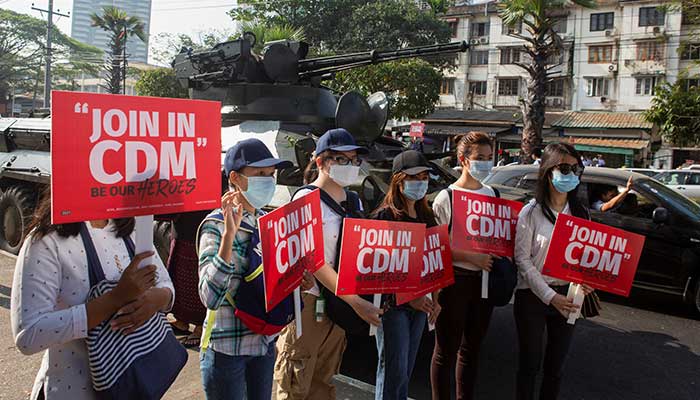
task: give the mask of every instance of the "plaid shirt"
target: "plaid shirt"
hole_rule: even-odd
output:
[[[232,252],[232,259],[229,263],[222,259],[218,254],[224,228],[224,222],[209,220],[203,223],[200,229],[199,250],[199,294],[207,309],[216,311],[209,347],[217,352],[233,356],[260,356],[268,353],[269,344],[273,342],[277,335],[269,336],[257,334],[249,330],[234,314],[234,309],[225,298],[228,291],[233,298],[241,281],[248,272],[249,261],[246,257],[252,233],[239,229],[233,241]],[[251,226],[257,226],[257,218],[264,214],[257,210],[254,216],[244,210],[243,221]],[[207,331],[208,316],[203,327],[203,332]]]

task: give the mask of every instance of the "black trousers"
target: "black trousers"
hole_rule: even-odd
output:
[[[519,360],[517,376],[516,400],[534,400],[536,396],[536,382],[544,358],[542,386],[540,392],[539,400],[556,400],[559,393],[563,366],[570,347],[574,329],[574,325],[567,324],[566,320],[553,305],[546,305],[529,289],[516,290],[514,308],[514,312],[519,344]],[[553,287],[558,293],[566,295],[567,286]],[[547,333],[545,342],[545,327]]]

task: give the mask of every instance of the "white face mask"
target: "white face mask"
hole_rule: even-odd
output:
[[[352,165],[340,165],[334,164],[330,166],[329,177],[340,186],[345,187],[354,184],[358,180],[359,176],[360,167]]]

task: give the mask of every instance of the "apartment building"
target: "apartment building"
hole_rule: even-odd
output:
[[[602,0],[596,9],[573,7],[551,11],[551,16],[558,20],[555,28],[563,40],[564,50],[558,55],[550,58],[549,63],[554,80],[547,86],[547,111],[593,111],[632,112],[647,109],[653,96],[655,85],[662,81],[675,81],[681,71],[693,67],[700,58],[700,44],[687,46],[685,51],[680,51],[681,43],[687,41],[695,27],[687,25],[680,9],[668,6],[669,2],[641,0],[616,1]],[[451,8],[443,18],[453,27],[453,37],[457,40],[466,40],[470,45],[470,51],[459,56],[458,68],[447,73],[441,88],[440,106],[446,108],[471,109],[518,109],[518,99],[527,94],[527,73],[514,63],[528,63],[527,55],[521,51],[524,42],[509,33],[528,34],[521,26],[505,26],[498,15],[496,1],[482,4],[460,5]],[[699,84],[691,79],[688,84]]]

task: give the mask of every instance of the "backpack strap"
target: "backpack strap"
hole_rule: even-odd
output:
[[[100,282],[106,279],[98,256],[95,247],[88,230],[86,223],[82,223],[79,231],[87,257],[90,288],[96,285]]]

